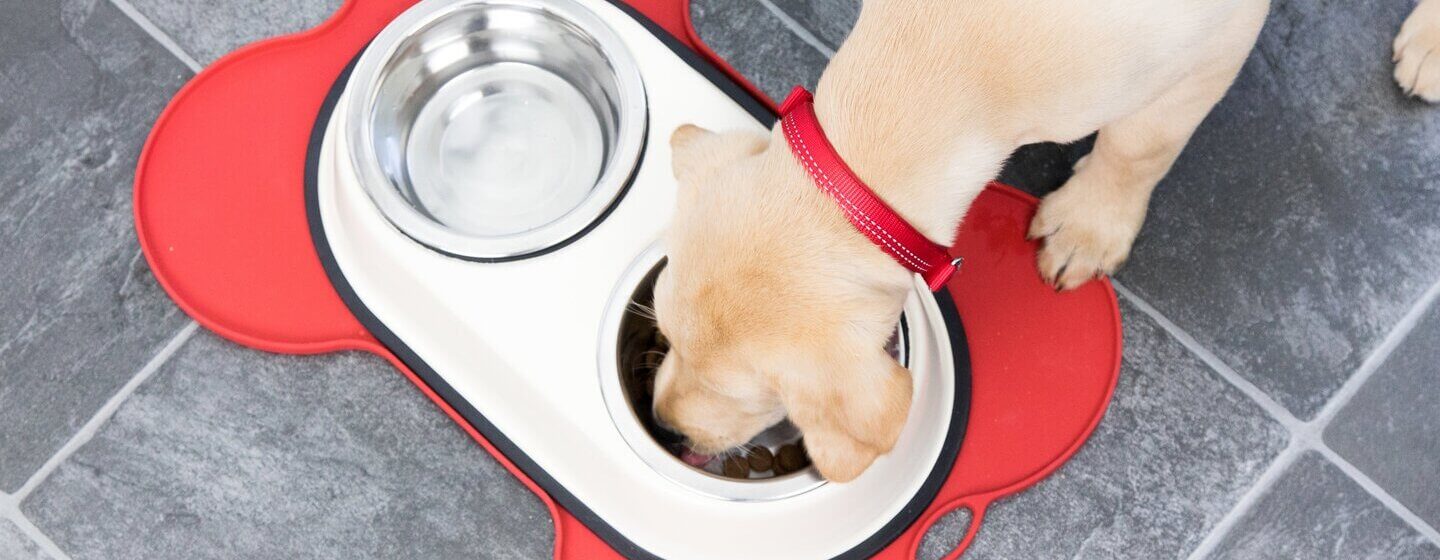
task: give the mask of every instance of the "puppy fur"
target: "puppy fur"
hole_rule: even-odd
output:
[[[1395,79],[1405,92],[1431,103],[1440,103],[1440,0],[1423,0],[1407,19],[1394,41]]]
[[[1092,0],[1084,3],[1055,0],[865,0],[856,26],[821,78],[815,93],[817,116],[835,148],[876,193],[932,240],[948,245],[971,202],[1015,148],[1036,141],[1071,142],[1099,130],[1094,150],[1076,165],[1073,178],[1043,201],[1029,231],[1043,242],[1037,258],[1039,275],[1064,290],[1114,270],[1126,257],[1144,219],[1151,191],[1173,163],[1195,129],[1227,90],[1251,50],[1268,10],[1268,0]],[[830,481],[851,481],[892,448],[906,420],[911,398],[910,375],[882,349],[914,284],[913,276],[855,230],[796,162],[778,126],[767,135],[708,131],[685,125],[672,134],[673,168],[679,187],[676,213],[667,238],[669,260],[657,283],[655,307],[660,328],[673,345],[657,377],[656,418],[680,431],[699,452],[718,453],[735,448],[787,415],[802,430],[814,464]],[[1433,97],[1440,88],[1440,22],[1414,24],[1422,12],[1440,12],[1440,0],[1426,0],[1396,42],[1397,78],[1409,91]]]

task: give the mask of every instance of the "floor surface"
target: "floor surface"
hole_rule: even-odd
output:
[[[1440,558],[1440,226],[1440,110],[1403,97],[1391,80],[1389,42],[1413,3],[1406,1],[1275,0],[1273,13],[1238,83],[1204,125],[1162,186],[1129,264],[1116,278],[1126,325],[1125,367],[1111,408],[1091,441],[1055,476],[993,508],[968,558]],[[391,558],[546,558],[554,535],[544,507],[383,361],[363,354],[286,358],[243,349],[200,330],[172,305],[149,273],[134,236],[129,193],[138,150],[164,103],[199,67],[246,42],[313,26],[338,7],[338,0],[28,0],[7,3],[0,21],[0,397],[0,559]],[[859,0],[696,0],[692,10],[702,37],[773,96],[814,81],[857,17]],[[1057,187],[1088,145],[1026,147],[1012,161],[1003,178],[1038,195]],[[937,557],[962,534],[969,517],[958,514],[928,535],[923,556]]]

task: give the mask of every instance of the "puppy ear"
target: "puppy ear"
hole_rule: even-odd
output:
[[[717,135],[710,131],[691,124],[686,124],[677,128],[672,134],[670,140],[672,155],[672,166],[675,177],[683,183],[704,169],[708,164],[704,153]]]
[[[671,150],[677,153],[683,151],[691,146],[698,140],[709,137],[715,136],[715,133],[692,124],[685,124],[678,127],[673,132],[670,139]]]
[[[807,450],[815,466],[825,478],[838,482],[848,482],[859,476],[879,457],[892,449],[902,430],[909,411],[912,389],[910,374],[885,352],[877,350],[861,359],[829,359],[813,362],[821,368],[786,376],[781,391],[790,420],[803,432]]]
[[[730,164],[742,157],[757,154],[765,149],[769,137],[751,132],[734,132],[716,133],[691,124],[684,124],[673,131],[670,142],[674,175],[681,183],[685,183],[705,172],[720,166]]]

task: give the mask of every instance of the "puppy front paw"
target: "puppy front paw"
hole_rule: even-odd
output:
[[[1432,103],[1440,103],[1440,0],[1426,0],[1419,5],[1406,21],[1394,42],[1395,80],[1406,93]]]
[[[1137,210],[1130,201],[1105,201],[1091,189],[1074,188],[1076,180],[1083,180],[1083,171],[1063,187],[1043,200],[1029,230],[1028,238],[1044,240],[1037,257],[1038,270],[1045,281],[1059,290],[1075,289],[1092,279],[1113,273],[1127,258],[1144,216],[1145,207],[1142,203]]]

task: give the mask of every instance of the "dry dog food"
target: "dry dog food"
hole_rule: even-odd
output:
[[[786,472],[795,472],[809,465],[809,460],[802,447],[798,444],[788,444],[780,447],[776,454],[776,462],[777,468]]]
[[[724,460],[722,466],[722,472],[726,477],[733,478],[749,478],[750,469],[748,462],[745,458],[738,456],[731,456]]]
[[[747,454],[747,460],[750,470],[757,472],[766,472],[772,470],[774,462],[774,456],[768,448],[761,446],[750,450]]]
[[[810,461],[803,449],[803,441],[795,441],[796,436],[778,440],[752,441],[744,454],[733,454],[728,457],[699,454],[685,447],[683,437],[661,427],[651,416],[654,398],[656,374],[669,348],[668,342],[659,330],[649,312],[653,287],[653,278],[636,293],[631,310],[621,327],[619,347],[621,381],[631,406],[649,434],[671,454],[691,467],[732,479],[765,479],[799,471],[809,467]]]

